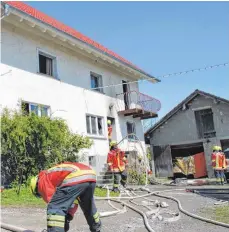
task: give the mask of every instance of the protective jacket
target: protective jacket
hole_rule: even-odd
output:
[[[38,176],[37,189],[38,192],[46,203],[49,203],[52,197],[55,192],[57,187],[68,186],[72,186],[80,183],[89,182],[96,182],[96,174],[94,170],[93,170],[89,167],[83,164],[79,163],[70,163],[66,162],[57,165],[47,170],[41,171]],[[68,213],[72,216],[73,216],[75,212],[76,212],[78,207],[77,200],[76,200],[72,206]]]
[[[224,153],[220,152],[213,152],[211,158],[212,156],[212,166],[214,170],[222,170],[226,168],[226,161]]]
[[[124,171],[126,166],[128,162],[125,156],[125,153],[119,149],[114,149],[116,150],[111,150],[108,154],[107,161],[109,168],[112,172],[120,172]]]
[[[221,153],[221,158],[222,162],[221,160],[222,164],[222,169],[227,169],[227,163],[225,154],[222,152]]]

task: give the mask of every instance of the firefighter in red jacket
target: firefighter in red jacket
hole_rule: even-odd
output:
[[[109,153],[108,154],[107,160],[108,166],[109,171],[113,172],[114,176],[114,180],[113,189],[114,192],[118,192],[119,190],[119,178],[121,175],[121,183],[123,187],[126,187],[127,174],[126,167],[128,163],[127,159],[124,152],[119,149],[118,149],[116,141],[112,141],[111,144],[111,149]]]
[[[213,152],[211,157],[212,161],[212,166],[214,170],[217,181],[220,185],[220,182],[223,186],[224,182],[224,170],[226,167],[226,161],[225,156],[222,152],[222,148],[218,146],[213,146]]]
[[[95,205],[93,196],[96,184],[96,175],[94,171],[89,167],[83,164],[79,163],[64,162],[53,167],[47,170],[41,171],[37,176],[32,178],[30,186],[33,194],[38,197],[42,197],[45,202],[48,203],[47,210],[47,232],[64,232],[69,230],[69,223],[73,218],[74,214],[77,210],[79,204],[84,214],[88,224],[91,232],[101,232],[101,222]]]

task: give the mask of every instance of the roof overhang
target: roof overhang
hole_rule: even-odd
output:
[[[43,22],[17,9],[11,6],[7,5],[7,2],[5,3],[2,2],[1,7],[6,4],[8,8],[8,13],[4,18],[7,22],[11,15],[17,16],[18,24],[25,24],[31,28],[37,28],[43,33],[50,37],[51,36],[56,41],[60,40],[63,43],[69,46],[70,45],[72,50],[80,50],[82,53],[96,61],[104,63],[114,68],[120,72],[131,77],[132,79],[136,80],[143,79],[147,79],[151,82],[155,83],[160,82],[160,80],[146,73],[145,72],[125,63],[106,53],[101,51],[95,47],[94,47],[89,44],[74,37]]]

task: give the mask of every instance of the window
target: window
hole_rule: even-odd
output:
[[[50,55],[44,53],[40,51],[39,51],[38,55],[39,61],[39,73],[46,74],[44,75],[53,76],[54,78],[55,74],[55,70],[56,58]]]
[[[195,116],[197,128],[199,138],[208,138],[215,137],[216,135],[215,129],[214,127],[213,114],[212,109],[207,109],[203,110],[195,111]]]
[[[91,79],[91,88],[95,88],[102,87],[102,76],[92,72],[90,73]],[[103,89],[101,88],[97,89],[93,89],[96,91],[103,93]]]
[[[50,112],[50,107],[48,106],[41,105],[32,103],[24,102],[22,104],[22,110],[24,114],[28,115],[30,113],[34,113],[39,116],[49,116]]]
[[[87,157],[89,158],[89,165],[93,167],[96,167],[96,156],[91,156]]]
[[[104,135],[104,131],[103,118],[101,117],[87,115],[86,118],[87,133],[90,134],[95,135],[102,136]]]
[[[134,140],[137,138],[135,136],[136,132],[135,123],[127,122],[126,126],[127,124],[127,129],[128,139]]]

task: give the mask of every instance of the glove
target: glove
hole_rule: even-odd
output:
[[[71,220],[74,218],[69,214],[67,214],[65,218],[65,224],[64,228],[65,232],[69,231],[70,227],[70,225],[69,225]]]

